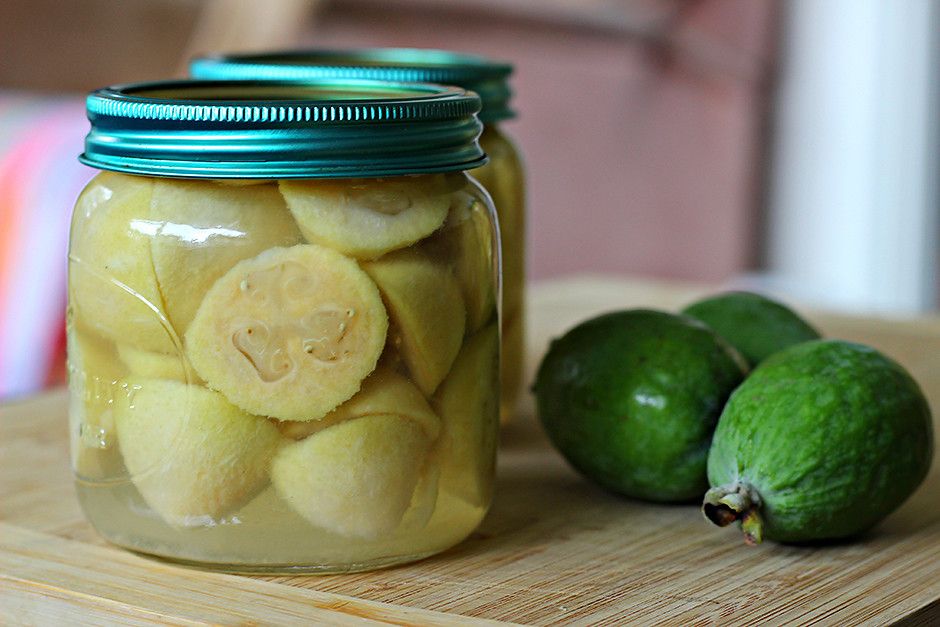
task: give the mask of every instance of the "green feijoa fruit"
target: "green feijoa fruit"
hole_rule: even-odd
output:
[[[577,470],[600,485],[621,494],[654,501],[685,501],[696,498],[707,486],[705,463],[714,427],[727,398],[746,373],[746,365],[733,348],[704,325],[689,318],[659,311],[630,310],[606,314],[583,323],[553,342],[538,371],[535,389],[540,419],[553,443]]]
[[[735,347],[748,361],[754,367],[775,352],[795,344],[820,338],[820,333],[785,305],[755,293],[745,292],[728,292],[698,301],[686,307],[682,313],[705,323]]]
[[[837,340],[818,340],[797,345],[778,353],[761,364],[732,395],[719,420],[708,459],[708,476],[711,486],[704,499],[703,510],[707,518],[721,527],[740,520],[747,543],[754,544],[765,538],[782,542],[799,542],[845,538],[869,529],[897,508],[920,484],[929,469],[934,448],[930,408],[918,385],[901,366],[870,347]]]

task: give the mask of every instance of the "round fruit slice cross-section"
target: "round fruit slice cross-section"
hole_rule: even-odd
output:
[[[127,383],[127,396],[117,404],[116,425],[125,464],[135,485],[150,507],[169,523],[178,526],[196,526],[207,524],[244,504],[262,489],[266,482],[268,465],[281,440],[279,432],[269,421],[245,413],[230,404],[219,394],[198,386],[157,379],[130,379]]]
[[[303,234],[309,242],[328,246],[346,254],[363,259],[377,258],[387,252],[408,246],[434,232],[444,221],[451,201],[451,197],[443,175],[417,177],[400,177],[388,179],[281,181],[280,189]]]
[[[354,260],[319,245],[299,245],[287,248],[272,248],[253,258],[238,263],[213,285],[206,295],[186,335],[186,351],[192,365],[210,387],[223,393],[231,402],[250,413],[286,420],[317,420],[359,391],[363,379],[374,369],[384,346],[389,321],[377,287]]]
[[[423,393],[431,395],[446,375],[459,351],[466,324],[466,312],[458,283],[448,267],[436,263],[426,256],[413,250],[404,250],[387,255],[378,260],[363,264],[364,270],[374,279],[382,294],[401,337],[401,342],[398,348],[413,378]]]

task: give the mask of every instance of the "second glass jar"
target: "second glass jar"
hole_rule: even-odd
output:
[[[508,83],[513,66],[480,56],[433,49],[375,48],[371,49],[287,51],[241,55],[208,56],[194,60],[189,69],[195,78],[218,79],[297,80],[333,78],[360,78],[398,81],[402,80],[455,85],[478,93],[483,104],[479,117],[485,127],[479,143],[490,159],[487,164],[471,171],[492,197],[499,220],[503,271],[502,310],[502,345],[501,414],[504,421],[514,413],[523,384],[525,351],[525,293],[526,205],[524,170],[518,149],[502,128],[502,123],[515,115],[510,103],[512,93]]]

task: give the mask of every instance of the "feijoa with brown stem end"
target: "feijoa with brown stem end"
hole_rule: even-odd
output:
[[[909,497],[926,476],[934,453],[930,408],[916,381],[897,363],[870,347],[838,340],[817,340],[790,347],[765,360],[731,396],[718,422],[708,459],[708,475],[711,488],[704,497],[703,511],[707,519],[722,527],[738,521],[749,544],[759,543],[762,539],[795,543],[849,538],[869,529],[893,512]]]

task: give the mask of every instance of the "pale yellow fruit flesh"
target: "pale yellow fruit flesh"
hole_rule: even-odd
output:
[[[342,536],[369,539],[374,539],[393,532],[399,524],[409,506],[431,443],[422,425],[413,420],[393,415],[376,415],[348,420],[320,431],[301,441],[285,444],[271,464],[271,479],[280,497],[312,524]]]
[[[179,334],[185,333],[207,291],[215,282],[238,262],[255,256],[268,248],[293,245],[302,242],[302,237],[275,184],[265,184],[239,187],[225,186],[208,181],[157,180],[154,184],[150,215],[155,231],[151,241],[153,265],[168,317]]]
[[[326,246],[360,259],[372,259],[391,251],[406,247],[426,237],[440,227],[446,217],[450,201],[449,187],[442,175],[415,177],[400,177],[385,179],[353,179],[339,180],[281,181],[280,189],[304,236],[309,242]]]
[[[429,455],[425,465],[422,469],[409,506],[405,513],[399,526],[399,531],[406,533],[418,531],[426,527],[434,513],[438,500],[440,473],[440,466],[436,459]]]
[[[414,250],[405,250],[393,253],[372,262],[363,263],[363,268],[378,286],[401,338],[399,350],[413,378],[424,394],[430,396],[446,375],[460,348],[466,324],[466,313],[459,285],[449,268]]]
[[[269,462],[282,440],[277,429],[265,419],[250,415],[229,404],[221,395],[201,387],[172,381],[152,379],[129,379],[127,397],[118,405],[115,417],[123,458],[133,482],[148,505],[168,523],[175,526],[200,526],[209,524],[246,503],[266,485]]]
[[[390,369],[379,368],[364,381],[360,390],[357,394],[328,414],[322,420],[301,422],[287,421],[282,422],[277,426],[284,435],[293,439],[302,439],[335,424],[360,417],[372,415],[395,415],[409,418],[419,423],[433,442],[439,436],[442,423],[419,390],[406,378]]]
[[[394,323],[390,322],[385,347],[376,368],[387,369],[406,373],[407,369],[401,354],[401,347],[402,339],[401,332],[395,327]]]
[[[429,438],[433,441],[439,436],[442,423],[418,388],[410,381],[403,376],[391,370],[384,369],[375,371],[370,377],[365,380],[359,393],[328,415],[330,419],[347,420],[370,415],[391,414],[409,418],[422,426]]]
[[[433,404],[442,420],[443,429],[438,445],[437,455],[441,465],[441,489],[462,499],[472,505],[478,506],[489,502],[493,481],[499,414],[498,382],[499,374],[499,338],[496,323],[470,337],[462,349],[451,370],[434,397]]]
[[[274,425],[284,437],[293,440],[302,440],[326,428],[342,422],[341,417],[337,418],[333,418],[333,411],[324,417],[317,420],[303,421],[280,420],[272,419]]]
[[[492,258],[496,241],[483,203],[446,177],[404,178],[366,183],[335,195],[349,181],[262,183],[170,181],[104,174],[79,203],[85,224],[73,226],[72,285],[92,295],[73,299],[78,317],[93,329],[89,348],[73,350],[94,378],[75,378],[72,413],[92,428],[76,446],[76,475],[85,481],[132,481],[155,515],[173,526],[211,526],[240,510],[271,482],[280,498],[309,522],[352,543],[417,533],[457,498],[478,508],[487,504],[491,490],[496,379],[496,283]]]
[[[145,378],[165,379],[193,383],[203,383],[189,364],[184,355],[164,354],[141,350],[129,345],[117,343],[117,353],[130,375]]]
[[[363,379],[374,370],[386,339],[388,318],[377,287],[354,260],[319,245],[299,245],[287,248],[272,248],[235,266],[214,284],[207,294],[186,334],[186,352],[193,367],[209,386],[249,413],[285,420],[318,420],[358,391]]]
[[[155,226],[149,218],[153,179],[107,172],[99,175],[86,187],[78,200],[73,218],[69,256],[70,303],[77,317],[90,328],[110,339],[155,352],[172,353],[178,345],[179,340],[166,317],[153,266],[149,243]]]
[[[497,269],[495,251],[497,239],[487,209],[472,193],[460,192],[455,194],[451,209],[443,227],[427,242],[426,249],[440,262],[452,265],[466,306],[468,331],[475,332],[496,318],[497,310]]]

